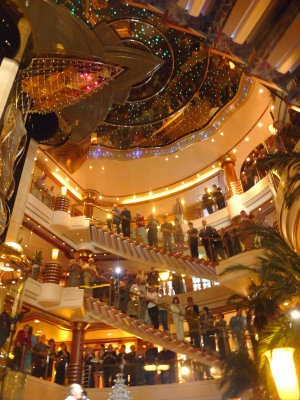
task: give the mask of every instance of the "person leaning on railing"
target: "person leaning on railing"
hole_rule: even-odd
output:
[[[60,349],[57,353],[56,358],[55,368],[56,372],[55,377],[55,383],[62,385],[64,385],[66,376],[66,369],[70,362],[70,355],[65,344],[66,343],[61,342]]]
[[[79,285],[79,277],[82,266],[83,268],[83,263],[81,259],[80,260],[80,256],[79,252],[75,252],[74,257],[74,258],[70,260],[69,265],[69,273],[68,286],[71,287],[78,287]]]

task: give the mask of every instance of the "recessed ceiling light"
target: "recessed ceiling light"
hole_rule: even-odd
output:
[[[168,161],[168,157],[166,157],[165,160]]]
[[[247,141],[248,143],[249,139],[248,136],[247,138],[246,136],[245,141]]]
[[[39,226],[38,224],[38,228],[41,228],[40,224]]]
[[[273,105],[269,108],[272,110],[274,110],[274,105]]]
[[[184,181],[182,181],[181,183],[183,186],[184,182]]]
[[[168,191],[168,188],[164,189],[167,191]]]
[[[248,163],[250,160],[249,156],[246,160]]]
[[[225,134],[222,132],[220,132],[220,135],[223,136]]]
[[[37,153],[38,154],[41,152],[38,150]]]
[[[101,194],[99,197],[100,201],[103,197]]]
[[[56,172],[59,172],[59,170],[60,169],[56,168]]]
[[[107,333],[108,336],[111,336],[113,334],[111,333]]]
[[[53,235],[54,240],[55,238],[57,237]]]
[[[48,160],[47,158],[44,159],[46,163]]]
[[[150,191],[149,194],[149,196],[152,196],[152,191]]]
[[[119,201],[119,198],[117,196],[116,200]]]
[[[42,333],[42,330],[37,330],[37,333]]]
[[[133,195],[134,200],[136,197],[136,195]]]
[[[104,168],[106,167],[102,166],[102,170],[106,169]]]
[[[213,138],[212,137],[211,142],[214,142],[216,140]]]
[[[233,153],[236,153],[238,151],[235,149],[233,149]]]
[[[69,178],[66,178],[66,181],[69,182]]]
[[[77,190],[78,190],[78,187],[74,188]]]
[[[261,211],[261,208],[257,209],[260,211]]]
[[[37,319],[34,320],[35,323],[39,323],[41,321]]]
[[[81,237],[80,241],[83,242],[83,239]]]
[[[92,165],[90,165],[89,168],[92,169]]]
[[[263,89],[261,87],[259,90],[260,95],[261,94],[263,93]]]
[[[215,165],[213,165],[212,168],[215,168]]]
[[[65,245],[65,242],[61,243],[64,245]]]
[[[35,156],[34,161],[37,161],[37,157],[36,158]]]
[[[176,155],[175,154],[175,158],[178,158],[180,156]]]
[[[262,123],[260,121],[258,124],[258,127],[262,127]]]
[[[104,252],[104,256],[107,256],[106,252],[105,254]]]

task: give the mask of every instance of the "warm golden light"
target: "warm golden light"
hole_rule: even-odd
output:
[[[4,244],[10,247],[19,252],[22,252],[23,250],[21,245],[17,243],[13,242],[7,242]]]
[[[273,135],[277,134],[276,133],[276,130],[273,124],[270,124],[268,127],[269,132]]]
[[[284,348],[277,348],[266,352],[266,355],[269,361],[274,380],[278,393],[279,397],[283,400],[299,400],[300,393],[299,390],[299,385],[294,362],[293,356],[295,349],[290,347]]]
[[[160,371],[165,371],[169,370],[170,366],[166,364],[164,365],[165,364],[162,364],[158,365],[157,369]]]
[[[0,262],[0,270],[7,272],[11,272],[14,271],[14,268],[10,267],[9,264],[9,263],[4,264],[3,262]]]
[[[159,273],[159,277],[161,281],[167,281],[169,279],[170,273],[171,272],[167,271],[165,272],[161,272]]]
[[[168,188],[168,190],[163,191],[155,193],[149,192],[149,196],[143,195],[139,196],[136,196],[136,198],[132,198],[124,199],[121,204],[132,204],[144,202],[149,201],[149,197],[150,195],[152,200],[153,199],[161,198],[163,197],[170,196],[171,194],[179,192],[189,188],[194,185],[199,183],[207,179],[216,174],[221,169],[219,168],[214,168],[201,175],[199,174],[198,173],[196,178],[190,181],[171,188]]]
[[[232,61],[229,61],[229,65],[230,69],[234,70],[236,66],[235,65]]]
[[[52,172],[52,175],[64,186],[73,194],[79,199],[82,200],[82,198],[81,194],[76,191],[73,187],[68,184],[67,180],[63,179],[58,173],[54,172]]]
[[[56,260],[58,259],[59,249],[55,248],[53,248],[52,251],[52,260]]]
[[[106,218],[109,220],[112,219],[112,215],[111,214],[107,214]]]
[[[149,365],[145,365],[144,368],[145,371],[156,371],[157,367],[155,364],[151,364]]]
[[[67,192],[67,187],[63,186],[61,189],[61,194],[62,196],[66,196]]]
[[[156,208],[154,206],[152,209],[153,214],[154,213],[156,213]]]

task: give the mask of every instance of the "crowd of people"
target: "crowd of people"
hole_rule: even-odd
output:
[[[66,371],[70,361],[70,355],[65,344],[66,343],[61,343],[57,351],[54,339],[49,339],[47,342],[45,335],[37,336],[33,335],[33,329],[30,325],[26,324],[18,331],[15,339],[13,351],[12,368],[28,374],[31,374],[36,377],[51,380],[54,371],[55,369],[55,377],[54,382],[61,385],[65,384],[66,378]]]
[[[246,251],[250,250],[254,245],[253,239],[250,238],[247,231],[255,221],[255,216],[251,213],[248,214],[245,210],[242,210],[239,215],[233,218],[229,227],[223,228],[219,231],[208,225],[205,219],[202,220],[202,228],[198,231],[194,226],[192,222],[187,223],[189,228],[187,232],[190,251],[192,257],[199,257],[198,247],[200,238],[200,244],[204,247],[207,259],[213,262],[238,254],[245,250]]]

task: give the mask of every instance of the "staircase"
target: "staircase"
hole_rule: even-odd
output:
[[[93,242],[94,251],[100,249],[120,256],[131,261],[148,267],[149,270],[154,265],[157,269],[175,271],[174,273],[190,275],[216,281],[217,277],[214,264],[206,260],[195,258],[177,253],[171,252],[156,248],[129,238],[116,234],[109,230],[91,223],[90,228],[91,241]]]
[[[176,353],[186,355],[188,359],[194,360],[210,367],[218,368],[222,368],[222,362],[214,356],[208,354],[202,350],[191,347],[191,345],[179,340],[173,339],[170,334],[153,328],[151,325],[146,325],[141,321],[131,317],[114,308],[96,299],[89,297],[85,297],[85,306],[86,316],[90,323],[104,322],[108,325],[118,328],[152,343],[163,347]]]

